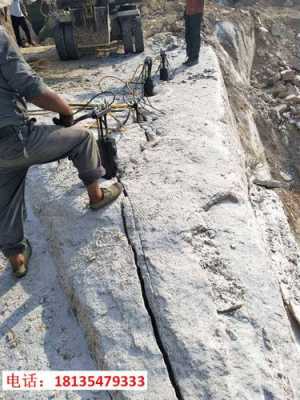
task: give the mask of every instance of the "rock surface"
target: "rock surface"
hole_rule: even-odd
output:
[[[295,345],[291,336],[289,319],[283,306],[280,287],[276,273],[272,273],[268,244],[263,245],[260,228],[248,198],[248,188],[243,163],[243,154],[232,122],[217,61],[211,50],[206,51],[201,68],[213,68],[217,79],[205,84],[201,80],[196,80],[181,91],[179,86],[173,85],[159,101],[167,114],[156,123],[166,134],[157,146],[147,149],[137,161],[134,168],[130,168],[131,140],[141,141],[141,135],[130,136],[123,152],[126,167],[123,179],[137,221],[134,226],[132,218],[128,217],[129,228],[139,256],[139,264],[142,268],[149,300],[158,320],[162,339],[166,348],[184,399],[208,398],[219,399],[247,398],[260,399],[268,395],[274,398],[297,398],[300,382],[296,372],[299,367],[299,354],[295,352],[293,360],[288,361],[288,366],[284,366]],[[293,249],[285,261],[296,274],[297,258],[289,261],[289,257],[297,248],[290,233],[285,232],[285,237],[290,238]],[[174,348],[185,352],[183,368],[182,358],[173,352]],[[187,368],[191,374],[191,381],[186,379]],[[278,373],[284,378],[279,380],[273,378]],[[213,115],[209,104],[214,104]]]
[[[96,366],[90,357],[83,333],[79,327],[69,305],[68,300],[59,284],[56,268],[48,249],[47,237],[27,201],[27,235],[29,236],[34,249],[30,270],[26,278],[21,281],[16,281],[11,274],[10,267],[4,268],[7,264],[2,257],[0,263],[0,295],[1,299],[0,316],[0,370],[6,370],[17,369],[30,370],[34,369],[39,370],[95,370]],[[10,392],[4,393],[0,391],[0,400],[47,400],[57,398],[55,392]],[[88,392],[70,392],[66,398],[70,400],[110,400],[109,396],[105,393],[99,394]]]
[[[297,399],[300,392],[299,369],[300,365],[298,328],[292,327],[282,297],[295,304],[299,301],[299,287],[290,283],[297,272],[298,252],[277,196],[255,188],[246,178],[243,150],[229,105],[218,61],[212,49],[205,47],[202,53],[201,64],[186,71],[178,70],[173,83],[162,85],[159,94],[151,100],[156,108],[164,109],[164,114],[151,117],[141,126],[130,124],[118,143],[121,166],[121,179],[127,194],[112,206],[96,214],[84,208],[85,197],[75,171],[69,162],[34,169],[31,176],[30,193],[35,211],[47,231],[62,283],[87,337],[90,350],[100,368],[148,369],[149,373],[149,391],[144,395],[123,393],[113,394],[114,399],[140,398],[169,400],[174,399],[195,400],[200,399]],[[276,252],[276,243],[282,243],[284,251]],[[271,242],[270,229],[278,242]],[[152,131],[152,141],[145,140]],[[280,227],[275,221],[280,217]],[[183,60],[177,57],[176,64]]]
[[[120,200],[102,212],[93,212],[86,208],[86,197],[82,187],[77,180],[70,163],[64,161],[57,172],[55,165],[43,168],[42,175],[37,168],[32,175],[33,182],[30,189],[35,210],[48,230],[51,241],[52,254],[55,256],[61,280],[75,312],[85,331],[91,353],[97,364],[98,369],[137,370],[149,370],[149,399],[163,398],[168,399],[176,399],[172,386],[168,382],[167,370],[153,334],[151,322],[145,308],[132,250],[128,243],[124,229]],[[115,399],[144,399],[144,394],[126,392],[114,395]],[[41,193],[39,189],[49,188],[45,201],[41,201]]]

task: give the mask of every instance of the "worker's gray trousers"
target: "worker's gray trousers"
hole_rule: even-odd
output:
[[[21,129],[24,140],[23,145],[18,133],[20,128],[14,127],[0,128],[0,247],[6,257],[22,252],[24,248],[24,234],[23,225],[25,180],[28,169],[33,165],[42,164],[68,157],[77,169],[80,178],[86,186],[92,183],[106,173],[101,164],[98,148],[95,138],[86,130],[73,127],[65,128],[54,126],[48,126],[28,125]],[[26,149],[24,153],[24,145]]]

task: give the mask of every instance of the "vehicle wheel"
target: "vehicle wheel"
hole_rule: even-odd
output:
[[[59,23],[57,23],[54,29],[54,38],[58,55],[59,55],[59,58],[64,61],[69,59],[69,57],[66,48],[64,33],[64,28],[63,24]]]
[[[75,39],[74,34],[74,30],[72,24],[64,24],[63,29],[64,27],[64,37],[66,49],[68,57],[68,59],[72,59],[74,60],[79,59],[79,52]]]
[[[135,53],[140,53],[144,52],[144,39],[142,23],[141,17],[137,16],[135,20],[135,28],[134,32],[135,44]]]
[[[124,19],[121,21],[122,39],[124,44],[124,48],[125,54],[132,53],[134,53],[133,39],[132,28],[132,23],[131,19],[130,19],[126,18],[128,19]]]

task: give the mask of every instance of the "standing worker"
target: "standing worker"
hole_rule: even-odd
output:
[[[25,15],[27,16],[27,12],[24,5],[22,3],[21,5],[21,0],[12,0],[12,2],[10,8],[10,13],[12,24],[17,42],[20,47],[25,47],[21,39],[20,32],[20,27],[22,28],[26,36],[27,41],[30,45],[34,46],[35,44],[33,40],[32,39],[30,31],[26,20]]]
[[[187,60],[183,64],[187,66],[192,66],[197,64],[199,60],[199,56],[201,41],[201,24],[203,19],[204,5],[204,0],[186,0],[185,16],[185,32],[186,46]]]
[[[31,254],[31,248],[29,242],[24,236],[23,224],[25,179],[29,168],[33,165],[43,164],[68,157],[77,169],[79,176],[86,188],[89,198],[90,208],[96,210],[114,201],[121,194],[121,185],[116,183],[105,189],[100,188],[98,181],[105,173],[104,169],[101,164],[97,142],[93,135],[88,130],[72,127],[73,119],[72,110],[65,100],[46,86],[40,78],[36,75],[25,61],[17,48],[4,29],[0,25],[0,248],[9,260],[16,276],[21,277],[25,275]],[[27,116],[27,101],[43,109],[58,113],[60,117],[59,121],[61,126],[49,125],[35,125]]]

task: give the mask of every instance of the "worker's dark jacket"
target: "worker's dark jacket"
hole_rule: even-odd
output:
[[[204,0],[187,0],[186,3],[186,4],[185,14],[188,16],[199,14],[203,14],[204,8]]]
[[[6,32],[3,27],[0,26],[0,129],[5,126],[14,125],[23,125],[25,118],[26,105],[25,100],[29,100],[34,97],[40,95],[45,90],[46,86],[43,82],[32,70],[25,61],[13,41]]]

